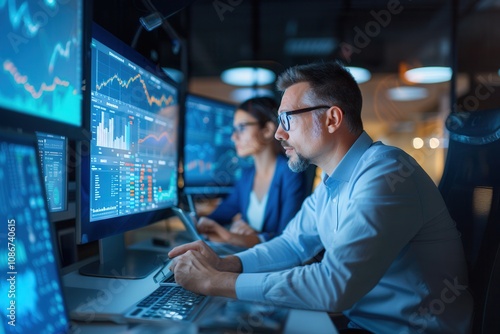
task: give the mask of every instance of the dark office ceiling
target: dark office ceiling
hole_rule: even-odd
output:
[[[452,36],[454,2],[459,23],[457,30],[457,65],[461,72],[498,71],[500,55],[500,8],[499,1],[451,0],[351,0],[280,1],[276,0],[185,0],[181,1],[159,0],[114,0],[94,2],[94,20],[128,43],[133,44],[137,50],[159,62],[162,66],[180,68],[180,56],[172,52],[171,38],[160,28],[150,32],[144,30],[138,34],[140,17],[149,14],[151,5],[160,11],[178,34],[187,41],[190,79],[209,77],[218,77],[223,70],[241,61],[256,60],[264,61],[278,72],[287,66],[323,59],[341,58],[348,65],[366,67],[374,73],[397,73],[403,68],[421,64],[451,65],[453,45]]]
[[[201,75],[210,75],[242,59],[253,59],[272,60],[286,67],[318,59],[342,58],[346,63],[367,67],[374,71],[397,71],[400,60],[412,58],[417,54],[423,39],[427,40],[431,33],[436,38],[445,37],[450,31],[449,8],[446,1],[419,0],[417,6],[407,0],[408,5],[400,5],[388,10],[388,1],[328,1],[249,1],[243,2],[231,12],[227,11],[223,15],[216,15],[211,1],[201,1],[192,6],[192,49],[193,71]],[[424,27],[424,21],[430,28],[429,32],[417,27]],[[252,10],[258,11],[258,18],[254,20]],[[218,58],[211,57],[212,54],[219,54]],[[259,7],[254,9],[256,3]]]
[[[437,59],[449,57],[451,46],[450,40],[452,23],[452,0],[389,1],[385,0],[343,1],[322,0],[308,1],[290,0],[286,1],[226,0],[168,1],[150,1],[163,14],[169,16],[168,20],[180,36],[188,40],[191,76],[216,76],[226,67],[243,60],[268,60],[286,66],[318,59],[341,58],[352,65],[366,66],[375,72],[395,72],[402,62],[416,60],[424,57]],[[147,15],[149,11],[142,0],[104,1],[94,3],[94,20],[107,28],[128,43],[132,42],[139,24],[139,17]],[[486,24],[481,25],[481,15],[498,15],[490,10],[495,7],[495,1],[460,1],[458,11],[463,30],[463,44],[464,55],[488,46],[489,40],[496,45],[499,39],[492,36],[493,26]],[[176,62],[175,56],[170,55],[170,39],[164,32],[159,29],[152,32],[142,31],[136,46],[139,51],[158,58],[162,63]],[[478,35],[482,40],[481,45],[469,46],[478,43]],[[462,58],[469,61],[470,55]]]

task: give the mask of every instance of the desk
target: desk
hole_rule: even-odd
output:
[[[155,326],[120,324],[123,320],[122,315],[134,302],[138,301],[158,287],[152,278],[153,274],[143,279],[135,280],[81,276],[76,269],[62,276],[66,291],[65,295],[72,317],[81,320],[74,323],[74,332],[83,334],[108,333],[112,334],[117,333],[166,333],[170,334],[177,333],[187,334],[198,332],[194,323],[180,323],[176,328],[160,328]],[[284,332],[288,334],[317,333],[333,334],[337,332],[327,313],[302,310],[291,310],[285,328]],[[111,324],[110,320],[117,322]]]
[[[181,325],[176,328],[164,328],[154,325],[136,325],[105,323],[87,323],[73,322],[73,333],[84,334],[137,334],[196,334],[198,331],[195,324],[191,324]],[[284,330],[284,334],[302,334],[306,333],[323,334],[338,334],[338,332],[332,324],[326,313],[300,310],[291,310],[287,323]]]

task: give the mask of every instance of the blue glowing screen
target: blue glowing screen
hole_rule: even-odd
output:
[[[188,94],[186,100],[184,156],[184,193],[209,196],[226,194],[232,191],[234,184],[241,175],[241,168],[250,166],[253,162],[250,158],[241,158],[237,156],[234,144],[231,139],[233,128],[233,118],[237,106],[211,98],[192,94]]]
[[[2,273],[2,282],[0,290],[0,305],[3,330],[7,333],[64,333],[70,327],[63,299],[57,261],[51,228],[48,217],[44,191],[36,155],[35,139],[28,141],[15,137],[8,137],[0,133],[0,203],[0,218],[2,222],[0,233],[0,251],[2,255],[0,259],[0,269]]]
[[[14,1],[0,0],[0,69],[0,108],[34,116],[78,127],[82,125],[82,117],[83,47],[82,42],[83,0],[67,0],[63,1],[47,0],[32,0]],[[24,124],[15,124],[21,128]]]

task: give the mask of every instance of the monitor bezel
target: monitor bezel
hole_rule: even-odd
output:
[[[70,160],[69,155],[70,148],[69,139],[65,136],[63,136],[65,140],[65,150],[64,163],[66,176],[65,185],[66,207],[64,210],[56,211],[51,211],[49,206],[49,216],[52,223],[74,219],[76,218],[76,204],[74,200],[75,182],[70,180],[69,177]],[[43,180],[44,182],[44,177],[43,162],[41,162],[40,169],[42,173]],[[39,138],[39,134],[42,131],[36,131],[37,141]],[[42,132],[42,134],[47,135],[54,135],[56,134]],[[41,149],[37,143],[37,149],[39,154]],[[47,195],[47,206],[48,204],[48,193]]]
[[[77,244],[83,244],[121,235],[129,231],[138,229],[172,216],[173,215],[169,207],[159,209],[155,209],[143,212],[111,218],[94,221],[90,222],[90,167],[91,163],[90,158],[90,140],[77,141],[77,155],[81,161],[77,164],[76,174],[77,190],[77,202],[76,239]],[[121,40],[94,22],[92,25],[92,37],[121,55],[126,54],[126,58],[142,67],[146,70],[165,81],[177,90],[177,100],[179,105],[180,102],[181,86],[171,78],[158,66],[150,59],[139,53]],[[101,229],[99,237],[83,238],[86,233],[82,230],[83,224],[98,224]],[[178,205],[179,201],[179,190],[177,185],[177,195],[175,201],[170,207]],[[89,103],[88,120],[90,124],[91,110],[91,104]],[[176,166],[178,166],[180,157],[177,144],[177,156]],[[112,228],[118,224],[122,227],[118,231]],[[182,115],[178,107],[178,123]],[[179,172],[176,168],[177,180],[179,179]],[[178,131],[177,143],[179,142],[180,134]]]

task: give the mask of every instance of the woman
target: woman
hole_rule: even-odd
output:
[[[244,170],[233,192],[208,216],[200,218],[197,226],[200,233],[206,234],[210,241],[222,242],[244,247],[250,247],[261,242],[266,241],[281,233],[287,224],[299,209],[308,192],[304,173],[294,173],[287,167],[287,159],[282,153],[282,149],[275,137],[278,103],[273,99],[268,97],[257,97],[246,101],[239,106],[234,114],[232,139],[239,157],[252,157],[254,162],[253,166]],[[222,225],[230,226],[228,230]]]

